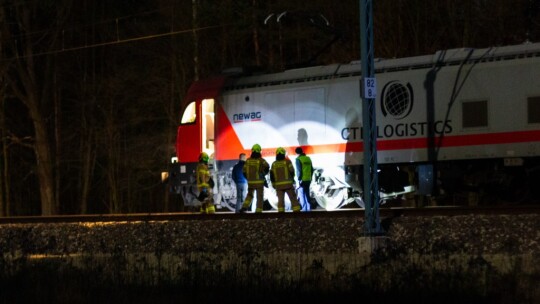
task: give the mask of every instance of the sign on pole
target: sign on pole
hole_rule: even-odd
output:
[[[364,91],[364,96],[362,97],[366,98],[375,99],[376,97],[377,90],[376,83],[376,78],[372,77],[367,77],[362,79],[364,79],[364,88],[363,93]]]

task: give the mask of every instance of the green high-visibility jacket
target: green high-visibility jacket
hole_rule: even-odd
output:
[[[304,154],[299,155],[296,160],[297,177],[299,181],[311,181],[312,179],[313,170],[312,163],[310,158]]]

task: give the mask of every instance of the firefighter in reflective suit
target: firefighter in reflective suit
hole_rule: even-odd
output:
[[[241,212],[245,212],[251,205],[254,197],[254,193],[256,193],[256,208],[255,212],[259,213],[263,211],[263,204],[264,198],[263,193],[267,175],[269,171],[269,165],[266,160],[263,159],[261,155],[261,146],[258,144],[254,144],[252,148],[251,156],[247,159],[243,169],[243,173],[248,182],[248,192],[242,207]]]
[[[199,157],[199,162],[196,169],[196,173],[197,187],[199,191],[198,199],[201,203],[200,212],[202,213],[211,214],[215,213],[215,208],[213,202],[213,192],[212,194],[213,183],[208,166],[209,157],[207,153],[202,152]]]
[[[289,198],[293,212],[299,212],[301,208],[294,190],[294,177],[295,171],[291,161],[285,157],[286,153],[285,148],[279,147],[276,151],[276,160],[272,164],[270,172],[270,178],[278,199],[278,212],[285,212],[285,206],[284,197],[286,193]]]

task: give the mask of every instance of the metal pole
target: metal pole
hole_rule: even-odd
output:
[[[374,60],[373,35],[372,0],[360,0],[360,21],[361,71],[361,77],[360,90],[362,101],[363,136],[364,156],[363,165],[364,189],[363,193],[364,197],[365,211],[365,227],[364,231],[366,235],[374,235],[382,233],[380,225],[379,210],[378,175],[376,141],[377,137],[376,114],[376,102],[375,100],[377,91],[375,75]]]

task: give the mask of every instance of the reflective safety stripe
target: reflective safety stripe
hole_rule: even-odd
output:
[[[196,171],[197,185],[200,188],[209,188],[209,184],[208,183],[210,175],[210,171],[208,169],[207,165],[203,164],[198,164]]]
[[[264,160],[257,158],[249,158],[244,165],[243,171],[245,174],[249,185],[261,185],[265,182],[264,174],[265,176],[263,165],[264,167]]]
[[[294,168],[289,160],[277,160],[272,165],[272,171],[274,179],[273,186],[288,185],[293,185],[293,175],[291,174],[291,170],[294,174]]]
[[[200,213],[203,214],[211,214],[215,213],[216,210],[214,205],[212,204],[209,205],[205,207],[202,204],[200,208]]]

